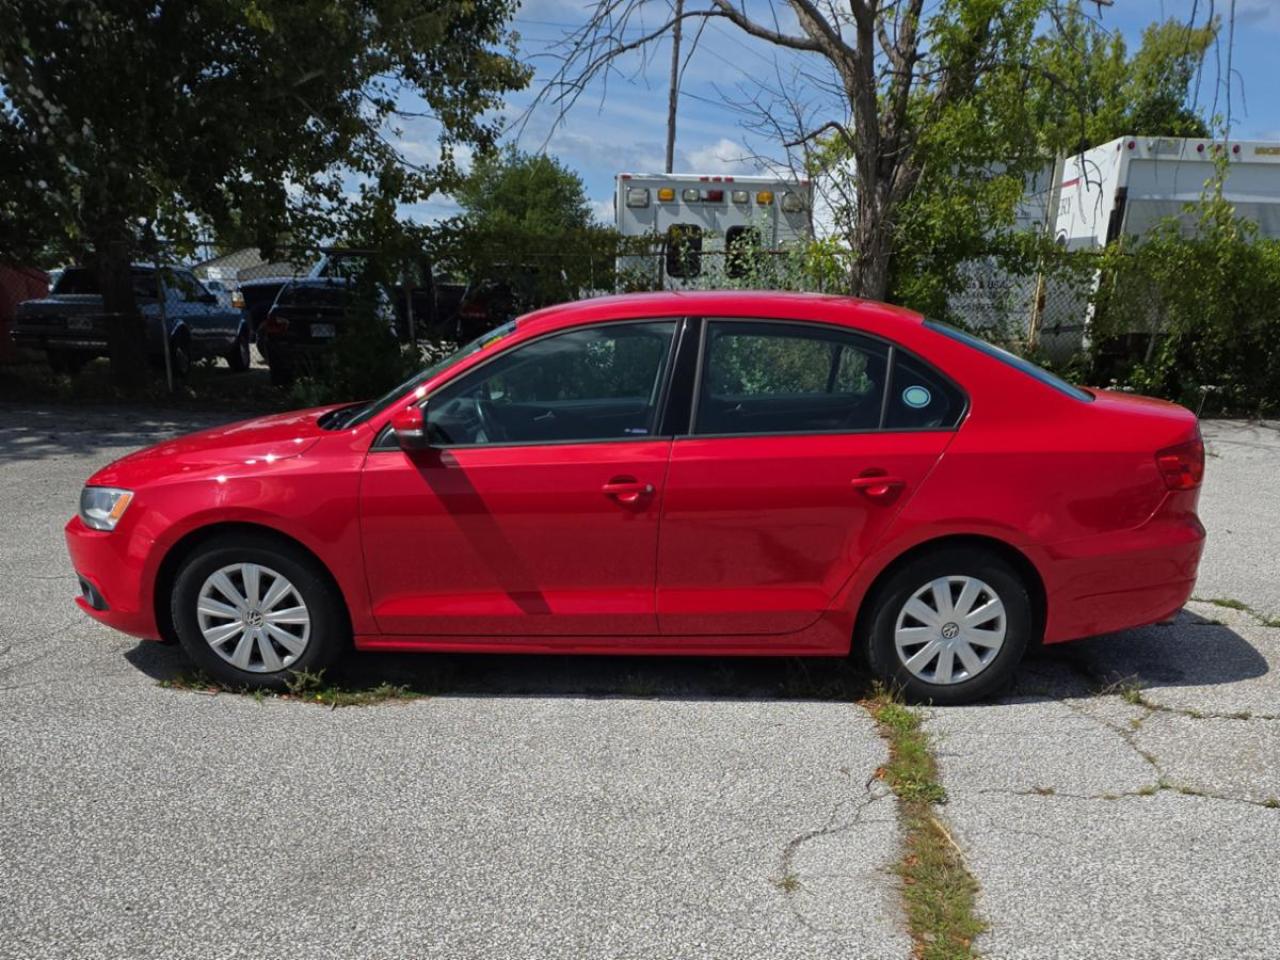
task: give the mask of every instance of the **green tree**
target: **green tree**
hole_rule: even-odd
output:
[[[1053,29],[1039,36],[1032,52],[1032,84],[1028,92],[1038,134],[1036,141],[1050,156],[1056,151],[1077,152],[1123,135],[1207,137],[1208,126],[1191,104],[1192,86],[1205,54],[1218,35],[1217,20],[1198,27],[1173,19],[1146,26],[1139,49],[1132,56],[1121,34],[1106,32],[1083,13],[1077,0],[1055,14]]]
[[[120,384],[133,387],[145,376],[141,324],[127,275],[130,259],[155,254],[159,237],[181,252],[204,230],[254,238],[269,254],[282,234],[310,241],[332,235],[352,179],[367,179],[398,202],[412,202],[457,181],[454,152],[459,145],[486,147],[497,133],[492,113],[503,93],[526,83],[529,72],[514,60],[508,24],[515,0],[198,0],[0,0],[0,253],[11,260],[43,256],[94,263],[112,319],[109,337],[113,372]],[[439,142],[439,161],[422,166],[403,163],[392,144],[401,101],[419,99]]]
[[[1053,13],[1048,30],[1025,31],[1009,45],[1010,60],[990,66],[974,79],[969,95],[919,119],[917,158],[922,170],[915,190],[900,206],[890,278],[890,296],[896,301],[937,316],[946,310],[948,295],[962,286],[961,265],[982,256],[998,259],[1003,274],[1031,273],[1045,254],[1040,237],[1015,231],[1015,214],[1031,174],[1047,172],[1057,152],[1073,152],[1128,134],[1182,136],[1207,136],[1207,125],[1188,103],[1197,66],[1216,35],[1216,24],[1195,28],[1174,20],[1147,26],[1141,46],[1131,57],[1121,36],[1104,31],[1074,3]]]
[[[508,284],[524,308],[576,298],[583,290],[612,288],[615,231],[595,222],[581,177],[553,156],[526,152],[510,145],[502,151],[479,158],[454,195],[465,212],[439,229],[448,252],[439,255],[468,279],[493,279]]]

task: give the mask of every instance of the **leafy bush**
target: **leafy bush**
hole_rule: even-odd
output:
[[[1093,348],[1096,370],[1114,375],[1140,392],[1163,396],[1197,409],[1205,392],[1217,395],[1208,410],[1260,415],[1280,408],[1280,240],[1257,237],[1257,224],[1237,217],[1219,187],[1211,187],[1202,203],[1187,208],[1187,217],[1167,219],[1135,246],[1115,245],[1104,254],[1102,279],[1097,296]],[[1128,357],[1114,361],[1116,343],[1128,348]]]

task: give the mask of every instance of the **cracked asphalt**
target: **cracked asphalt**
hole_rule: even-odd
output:
[[[976,944],[986,958],[1221,958],[1271,960],[1280,956],[1280,629],[1262,622],[1280,614],[1280,433],[1276,424],[1208,422],[1203,427],[1210,454],[1200,512],[1210,534],[1196,595],[1175,624],[1133,630],[1048,649],[1027,662],[1012,693],[992,704],[929,711],[926,727],[934,740],[949,801],[944,813],[982,890],[977,907],[991,928]],[[1241,601],[1250,611],[1225,608],[1211,599]]]
[[[10,504],[0,545],[0,957],[798,957],[909,958],[912,949],[890,870],[900,854],[895,801],[872,775],[887,756],[868,716],[850,702],[844,667],[835,663],[445,656],[357,658],[346,667],[354,683],[387,679],[439,693],[419,701],[333,711],[302,702],[195,693],[160,686],[188,668],[179,651],[118,636],[79,615],[60,532],[87,474],[125,451],[215,421],[196,415],[0,406],[0,476]],[[1148,628],[1047,650],[1029,662],[1014,693],[994,703],[928,713],[950,801],[942,812],[981,888],[979,908],[991,929],[977,944],[985,957],[1280,957],[1280,811],[1269,806],[1280,790],[1280,634],[1249,613],[1198,602],[1174,626]],[[1202,512],[1211,533],[1198,596],[1240,599],[1265,616],[1280,615],[1275,543],[1280,541],[1280,430],[1268,425],[1208,423],[1211,456]]]
[[[890,869],[900,855],[895,800],[871,775],[888,757],[868,715],[846,699],[799,699],[794,695],[830,681],[840,665],[591,658],[362,657],[348,667],[358,683],[387,679],[446,692],[420,701],[335,710],[299,702],[165,689],[157,683],[188,669],[180,651],[115,635],[78,613],[61,530],[90,471],[130,449],[210,421],[124,411],[0,408],[0,481],[11,503],[0,540],[0,957],[519,957],[748,958],[909,956],[910,944]]]

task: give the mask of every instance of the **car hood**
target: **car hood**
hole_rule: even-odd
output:
[[[236,465],[269,464],[301,455],[327,433],[318,423],[323,414],[339,406],[331,405],[256,418],[185,435],[130,454],[100,470],[89,479],[89,484],[133,488],[165,477]]]

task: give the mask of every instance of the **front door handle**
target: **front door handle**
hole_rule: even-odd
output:
[[[860,492],[869,499],[881,502],[894,500],[906,484],[904,479],[877,470],[867,472],[851,481],[852,487]]]
[[[642,497],[652,496],[655,487],[650,483],[642,482],[630,477],[616,477],[605,483],[602,488],[605,495],[613,498],[621,503],[634,504]]]

